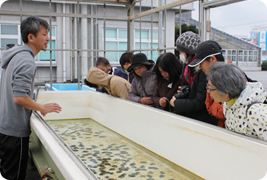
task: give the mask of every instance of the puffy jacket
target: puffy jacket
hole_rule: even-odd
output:
[[[225,123],[226,129],[240,133],[250,136],[262,139],[262,140],[267,141],[267,104],[263,104],[266,98],[267,94],[260,82],[247,82],[246,88],[241,92],[240,96],[236,99],[235,103],[231,106],[227,103],[224,103],[223,108],[224,114],[226,119]]]
[[[206,107],[210,115],[216,117],[218,120],[218,125],[219,127],[223,127],[223,128],[225,127],[224,122],[225,124],[225,118],[223,112],[223,105],[219,103],[215,102],[214,101],[210,96],[210,93],[207,92],[205,104],[206,104]],[[246,77],[248,83],[249,82],[258,82],[254,80],[253,80],[250,78],[244,73]]]

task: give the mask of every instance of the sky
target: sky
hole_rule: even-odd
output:
[[[230,34],[232,35],[245,36],[249,37],[251,32],[255,27],[264,26],[267,32],[267,0],[246,0],[243,1],[224,6],[216,8],[212,8],[210,12],[211,26],[215,28]],[[193,19],[198,19],[198,2],[194,2],[194,6],[196,10],[192,14]]]

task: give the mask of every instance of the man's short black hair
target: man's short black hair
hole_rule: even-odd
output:
[[[49,31],[50,31],[50,27],[46,20],[40,18],[35,16],[30,16],[22,21],[20,29],[21,29],[21,36],[24,43],[28,43],[28,36],[29,34],[33,34],[36,38],[36,36],[40,29],[40,25],[41,25]]]

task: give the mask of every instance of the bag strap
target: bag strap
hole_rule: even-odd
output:
[[[141,80],[141,85],[143,89],[146,96],[147,97],[149,97],[148,94],[147,94],[143,84]],[[152,104],[150,105],[155,106],[153,99],[153,97],[151,97],[152,103]]]
[[[250,108],[252,105],[262,103],[260,102],[256,102],[258,101],[254,102],[253,102],[248,105],[246,111],[246,116],[248,116],[247,113]]]
[[[148,94],[147,94],[143,84],[141,80],[141,85],[143,89],[146,96],[147,97],[149,97]]]

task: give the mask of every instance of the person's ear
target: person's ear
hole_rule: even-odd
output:
[[[217,62],[217,58],[214,56],[210,56],[210,62],[213,62],[211,63],[216,62]]]
[[[28,36],[28,40],[29,42],[33,42],[33,41],[35,37],[34,35],[30,33],[31,34],[28,34],[27,38]]]

